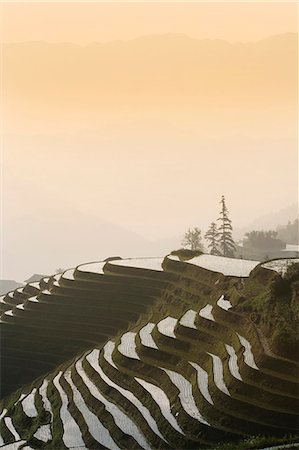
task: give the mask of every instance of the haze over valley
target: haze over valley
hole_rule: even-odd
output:
[[[271,228],[295,219],[298,197],[297,112],[297,34],[289,32],[247,42],[230,42],[223,40],[191,38],[183,33],[159,34],[101,43],[14,42],[4,44],[4,88],[3,185],[3,248],[2,278],[24,279],[33,272],[49,272],[62,265],[109,256],[109,252],[125,255],[160,254],[180,244],[181,237],[188,227],[198,226],[204,230],[218,214],[220,196],[225,193],[237,239],[255,218],[276,212],[293,205],[293,212],[286,215],[285,220],[272,221]],[[42,256],[39,251],[42,246],[45,250]]]

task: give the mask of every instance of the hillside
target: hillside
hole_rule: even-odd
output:
[[[266,444],[298,442],[299,394],[297,342],[299,277],[297,260],[281,260],[260,264],[255,261],[238,260],[188,252],[159,258],[112,259],[82,265],[16,290],[1,298],[1,306],[2,400],[0,410],[0,444],[3,448],[90,449],[160,449],[219,448],[227,442],[227,448],[260,448]]]
[[[20,283],[14,280],[0,280],[0,295],[1,295],[7,292],[22,286],[22,283]]]
[[[236,229],[235,232],[237,236],[243,237],[244,234],[253,230],[278,230],[287,226],[287,222],[289,221],[293,222],[298,215],[298,204],[294,203],[284,208],[273,211],[258,217],[251,221],[244,227]],[[297,237],[299,232],[298,227],[297,228]]]

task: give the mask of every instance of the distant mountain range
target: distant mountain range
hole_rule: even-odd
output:
[[[182,34],[149,35],[130,40],[101,43],[97,42],[82,46],[70,43],[27,42],[4,44],[4,73],[7,104],[6,117],[13,119],[11,124],[17,124],[28,133],[29,122],[35,132],[43,124],[40,120],[46,107],[57,132],[60,122],[70,121],[72,128],[91,128],[101,120],[115,116],[115,107],[119,111],[155,111],[161,117],[180,117],[189,112],[193,115],[200,111],[200,120],[203,131],[208,127],[211,132],[216,122],[218,127],[223,123],[225,129],[226,123],[235,124],[235,130],[251,129],[262,121],[265,125],[271,116],[276,115],[280,121],[279,131],[272,126],[272,133],[283,132],[297,108],[294,92],[297,85],[297,34],[285,33],[255,42],[243,43],[230,43],[224,40],[194,39]],[[30,105],[30,116],[18,115]],[[289,105],[286,109],[276,109],[278,105]],[[255,114],[250,113],[253,107]],[[262,111],[267,111],[266,117]]]
[[[83,214],[78,211],[65,209],[63,210],[48,210],[48,215],[36,216],[34,222],[31,215],[23,215],[21,219],[17,218],[17,222],[22,221],[22,226],[16,235],[17,223],[12,221],[5,234],[3,255],[5,270],[19,280],[23,280],[34,273],[52,273],[59,267],[71,267],[83,261],[96,261],[104,259],[109,256],[161,256],[181,247],[181,241],[184,235],[175,235],[157,240],[150,240],[134,232],[116,224],[105,221],[98,217],[87,214]],[[281,224],[285,224],[290,220],[294,220],[296,216],[296,205],[289,206],[275,213],[271,213],[257,219],[245,228],[239,229],[234,227],[234,238],[239,239],[248,231],[255,229],[274,229]],[[15,288],[11,286],[6,291]],[[206,233],[203,228],[202,234]]]
[[[59,267],[69,267],[84,261],[96,261],[104,259],[110,256],[144,256],[149,255],[158,256],[179,246],[179,241],[175,244],[176,238],[153,242],[126,228],[87,213],[83,213],[70,208],[62,209],[51,209],[33,218],[31,214],[25,214],[10,221],[5,231],[3,251],[3,266],[6,273],[13,273],[16,279],[24,280],[34,273],[52,273]],[[18,225],[22,221],[22,228]]]
[[[5,173],[7,194],[3,237],[4,243],[3,257],[4,277],[23,280],[35,272],[51,273],[58,267],[70,267],[83,261],[98,260],[113,255],[126,256],[161,255],[181,246],[185,224],[170,228],[170,236],[154,242],[120,225],[125,214],[143,217],[148,202],[160,201],[160,208],[151,222],[171,223],[166,215],[177,207],[179,212],[171,217],[174,223],[184,216],[188,222],[191,213],[198,215],[200,228],[207,225],[200,222],[201,212],[208,217],[205,208],[211,202],[205,191],[212,176],[215,180],[214,185],[227,183],[225,177],[219,181],[221,170],[205,155],[226,154],[227,172],[240,177],[233,182],[243,184],[250,193],[255,184],[252,175],[255,171],[259,186],[275,180],[279,170],[290,183],[289,195],[292,199],[295,171],[289,176],[296,149],[291,140],[297,127],[297,53],[297,34],[287,33],[256,42],[232,44],[221,40],[201,40],[178,34],[144,36],[133,40],[91,44],[84,46],[67,43],[26,42],[4,45],[5,115],[6,133],[15,133],[17,139],[6,138]],[[256,228],[274,228],[295,218],[297,212],[293,208],[258,219],[244,228],[237,229],[237,220],[233,222],[235,238],[239,240],[246,231]],[[59,136],[68,129],[75,133],[79,130],[97,130],[105,136],[100,140],[79,140],[76,134]],[[153,178],[147,180],[146,198],[138,199],[130,209],[129,199],[142,185],[150,167]],[[165,120],[174,141],[160,138],[147,146],[148,136],[156,135],[157,127],[164,129]],[[129,123],[134,135],[141,134],[137,142],[125,139]],[[192,190],[192,210],[184,207],[184,199]],[[182,145],[175,147],[177,125],[181,131]],[[221,143],[201,141],[203,135],[217,137]],[[225,134],[237,136],[236,142],[223,142]],[[134,161],[135,171],[127,173],[126,161]],[[95,214],[81,211],[88,202]],[[188,141],[190,129],[197,132],[196,137]],[[183,168],[183,183],[180,177],[185,153],[187,162]],[[159,188],[167,185],[164,201]],[[257,139],[261,136],[271,136],[272,142]],[[70,198],[73,203],[69,209],[65,205]],[[184,186],[184,177],[193,182]],[[249,178],[243,177],[243,170],[248,171]],[[271,165],[274,155],[280,160]],[[147,127],[148,134],[143,134],[142,127]],[[111,217],[111,223],[100,217]],[[116,135],[120,140],[110,143]],[[165,148],[164,160],[159,159]],[[280,199],[276,202],[281,205],[285,200]],[[114,189],[108,189],[111,181]]]

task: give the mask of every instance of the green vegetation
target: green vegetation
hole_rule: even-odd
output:
[[[203,253],[199,250],[191,250],[182,248],[182,249],[175,250],[171,252],[171,255],[177,256],[182,261],[187,261],[197,256],[199,256]]]
[[[245,234],[245,238],[242,245],[246,248],[255,248],[266,251],[270,249],[275,250],[280,250],[285,248],[285,242],[277,238],[278,232],[271,230],[267,231],[252,231]]]
[[[273,351],[294,359],[298,359],[299,331],[299,306],[298,302],[299,282],[299,264],[295,263],[288,266],[286,273],[283,277],[279,273],[272,271],[268,273],[260,266],[257,267],[242,292],[242,300],[237,307],[238,311],[246,312],[250,314],[251,319],[256,323],[267,338],[270,346]]]
[[[242,440],[237,443],[230,443],[220,444],[216,446],[214,450],[249,450],[253,449],[258,450],[267,447],[281,446],[286,445],[286,442],[290,444],[294,443],[298,444],[291,447],[293,449],[298,449],[299,447],[299,435],[287,435],[282,438],[274,438],[270,436],[255,436]]]

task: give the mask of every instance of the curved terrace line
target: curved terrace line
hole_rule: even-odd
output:
[[[140,412],[153,432],[163,440],[165,440],[163,436],[158,429],[156,421],[153,418],[150,412],[132,392],[119,386],[110,379],[103,371],[99,364],[99,358],[100,350],[94,350],[87,355],[86,359],[94,369],[99,375],[105,383],[117,390],[133,404]]]
[[[104,426],[96,415],[89,409],[84,400],[84,399],[72,380],[71,375],[70,368],[64,373],[64,378],[71,388],[73,393],[73,400],[78,409],[81,413],[87,426],[90,433],[97,442],[111,450],[120,450],[118,446],[113,439],[108,429]]]
[[[113,403],[107,400],[88,376],[84,370],[82,366],[82,360],[78,360],[75,365],[77,371],[83,382],[89,390],[90,394],[100,401],[104,405],[108,412],[113,416],[115,423],[120,430],[127,434],[131,436],[138,442],[140,446],[146,450],[152,450],[149,444],[144,436],[137,427],[135,423],[119,408]]]

